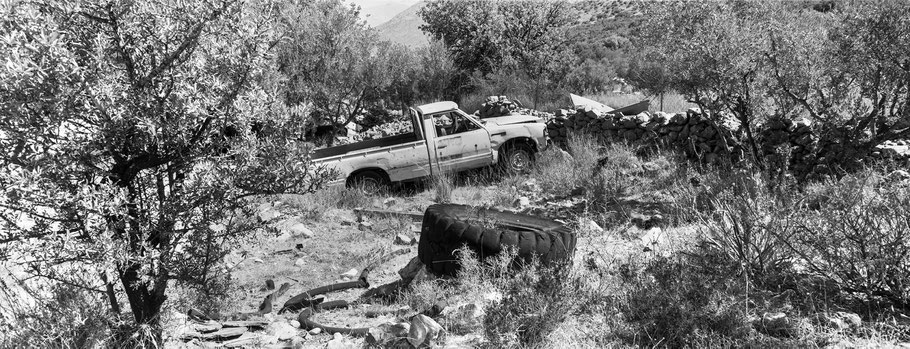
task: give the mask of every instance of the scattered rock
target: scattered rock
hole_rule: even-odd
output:
[[[275,322],[270,324],[266,329],[267,333],[271,335],[275,336],[280,340],[288,340],[299,334],[297,328],[286,322]]]
[[[354,268],[353,268],[340,275],[343,277],[348,279],[352,279],[356,278],[360,275],[360,271]]]
[[[530,199],[527,197],[523,196],[518,198],[513,202],[513,206],[518,208],[525,207],[530,205]]]
[[[408,337],[408,341],[415,347],[419,348],[424,345],[430,346],[441,337],[443,328],[435,321],[431,318],[422,314],[419,314],[412,317]]]
[[[258,217],[261,222],[268,222],[273,220],[283,215],[279,211],[273,208],[268,204],[264,204],[260,206],[259,211]]]
[[[580,223],[580,227],[581,227],[585,230],[596,233],[602,233],[604,232],[603,228],[598,225],[594,220],[587,218],[583,218]]]
[[[292,337],[290,341],[290,345],[292,349],[302,349],[304,346],[304,341],[305,341],[304,337],[300,336],[294,336],[296,337]]]
[[[641,243],[645,246],[646,251],[650,250],[661,244],[665,241],[665,235],[660,227],[653,227],[645,232],[645,233],[640,239]]]
[[[310,230],[303,224],[298,222],[289,227],[288,230],[295,236],[302,236],[306,238],[310,238],[314,236],[314,233]]]
[[[910,180],[910,172],[908,172],[904,170],[895,170],[888,175],[887,178],[892,181],[898,182]]]
[[[309,334],[312,335],[317,335],[321,333],[322,333],[322,329],[318,327],[317,327],[308,331]]]
[[[396,198],[388,198],[383,201],[383,205],[388,208],[389,208],[397,204],[398,202]]]
[[[372,328],[371,327],[365,339],[366,343],[374,346],[383,347],[395,347],[393,342],[408,338],[410,327],[410,323],[406,322],[389,322]]]
[[[457,334],[463,334],[470,333],[482,328],[483,322],[484,312],[482,304],[474,303],[467,303],[454,306],[447,307],[442,311],[445,327],[451,332]]]
[[[395,243],[401,245],[412,245],[416,243],[418,241],[413,236],[407,233],[400,233],[396,235]]]
[[[201,323],[194,323],[190,325],[191,330],[197,332],[202,333],[213,332],[218,330],[222,328],[221,323],[211,320]]]
[[[520,190],[528,192],[537,193],[541,191],[540,187],[537,182],[536,179],[530,179],[524,182],[523,182],[519,188]]]
[[[410,260],[408,264],[398,271],[398,273],[402,280],[413,280],[417,276],[420,271],[424,269],[424,264],[420,261],[419,257],[414,257]]]
[[[862,326],[862,319],[858,314],[854,313],[842,312],[838,312],[838,315],[849,325],[854,328],[858,328]]]
[[[764,313],[760,320],[755,323],[754,326],[758,331],[776,337],[791,337],[795,334],[795,330],[786,314],[781,312],[774,313]]]
[[[649,229],[658,226],[662,224],[664,220],[662,216],[658,214],[652,215],[644,215],[632,212],[631,217],[631,222],[635,225],[642,229]]]
[[[339,333],[335,333],[333,337],[327,344],[326,349],[354,349],[359,347],[354,343]]]

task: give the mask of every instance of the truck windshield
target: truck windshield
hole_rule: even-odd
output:
[[[474,121],[470,120],[468,116],[452,111],[454,112],[446,112],[433,115],[433,119],[437,134],[439,136],[451,135],[470,131],[480,129],[480,127]]]

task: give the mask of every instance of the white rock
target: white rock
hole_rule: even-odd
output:
[[[518,207],[525,207],[529,205],[530,205],[530,199],[527,197],[523,196],[518,198],[513,202],[513,206]]]
[[[412,318],[408,337],[408,341],[415,347],[420,347],[426,343],[429,347],[438,338],[443,329],[436,321],[429,317],[419,313]]]
[[[307,264],[306,263],[303,258],[299,258],[295,261],[294,265],[298,267],[303,267]]]
[[[260,258],[256,258],[255,257],[254,262],[259,263],[264,263],[264,261]]]
[[[598,225],[594,220],[587,218],[583,218],[581,222],[580,221],[580,226],[584,229],[588,231],[598,233],[602,233],[604,232],[603,228]]]
[[[404,245],[411,245],[415,243],[416,242],[414,238],[414,237],[407,233],[400,233],[396,235],[395,243],[397,244]]]
[[[289,227],[288,230],[295,236],[302,236],[308,238],[314,237],[314,233],[306,227],[303,223],[297,222]]]
[[[661,245],[665,240],[665,235],[662,230],[662,229],[658,227],[654,227],[646,231],[644,235],[640,239],[641,243],[648,247],[652,247],[657,245]]]
[[[329,349],[350,349],[359,348],[356,344],[349,340],[345,338],[339,333],[335,333],[332,340],[328,341],[326,348]]]
[[[212,224],[208,226],[210,230],[211,230],[216,233],[222,233],[226,231],[226,226],[223,224],[217,223],[219,224]]]
[[[295,320],[290,320],[289,323],[290,325],[296,329],[296,328],[300,328],[300,324],[299,321]]]
[[[284,322],[274,322],[269,324],[266,330],[268,334],[275,336],[280,340],[287,340],[293,337],[298,335],[297,328],[288,323]]]
[[[307,332],[311,335],[317,335],[321,333],[322,331],[322,329],[318,327],[310,330]]]
[[[352,279],[357,277],[360,275],[360,271],[359,271],[355,268],[353,268],[340,275],[345,278]]]
[[[373,225],[372,223],[364,221],[364,222],[359,223],[358,228],[360,231],[364,231],[371,230]]]
[[[261,210],[258,215],[259,220],[262,222],[268,222],[277,218],[281,216],[281,212],[269,207],[264,210]]]

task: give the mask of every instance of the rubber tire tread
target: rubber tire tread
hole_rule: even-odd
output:
[[[418,257],[433,274],[444,276],[455,276],[459,269],[455,251],[465,245],[475,252],[481,259],[496,255],[502,251],[504,246],[515,246],[520,260],[529,261],[536,255],[542,263],[546,265],[556,262],[571,262],[577,241],[575,234],[561,223],[533,216],[495,210],[475,209],[465,205],[437,204],[427,208],[424,215],[418,247]],[[472,219],[472,215],[480,213],[487,219],[494,222],[495,228],[489,228]]]

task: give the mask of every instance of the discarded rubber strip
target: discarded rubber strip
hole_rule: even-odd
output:
[[[302,328],[307,330],[311,330],[315,328],[319,328],[323,331],[330,334],[339,333],[352,336],[365,336],[368,334],[369,328],[357,328],[335,327],[322,325],[309,319],[315,311],[311,308],[306,308],[297,316]]]
[[[312,297],[330,292],[356,288],[369,288],[369,282],[366,280],[370,270],[366,269],[360,275],[359,279],[356,281],[337,283],[312,289],[297,295],[286,301],[282,308],[278,313],[280,314],[286,311],[292,311],[315,306],[323,301],[320,299],[315,299]]]

